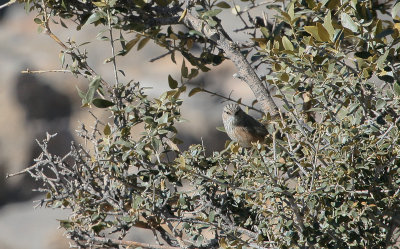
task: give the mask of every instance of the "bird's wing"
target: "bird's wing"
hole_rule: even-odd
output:
[[[250,123],[249,127],[253,129],[253,133],[257,134],[259,136],[264,137],[266,136],[268,132],[264,125],[259,122],[252,117],[250,116],[249,115],[250,119],[248,120]]]

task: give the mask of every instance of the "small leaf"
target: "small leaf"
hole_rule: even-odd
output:
[[[315,26],[304,26],[304,30],[317,40],[320,41],[322,41],[320,37],[319,38],[318,28]]]
[[[137,48],[138,51],[144,47],[150,39],[149,37],[146,37],[140,41]]]
[[[189,36],[190,35],[192,36],[197,35],[201,37],[204,37],[204,35],[200,32],[196,30],[190,30],[189,32]]]
[[[87,102],[87,103],[91,103],[93,99],[94,95],[96,91],[100,86],[100,84],[101,78],[97,76],[89,83],[89,88],[86,94],[85,98]]]
[[[104,127],[103,131],[104,135],[109,136],[111,134],[111,130],[109,124],[108,124]]]
[[[62,66],[63,64],[64,66],[65,60],[65,53],[63,52],[62,51],[59,55],[60,61]]]
[[[294,50],[293,44],[290,41],[286,36],[283,36],[282,38],[282,42],[285,49],[285,50],[292,51]]]
[[[155,120],[158,124],[164,124],[168,122],[168,114],[167,112],[163,114],[162,117],[159,118]]]
[[[81,89],[77,86],[76,85],[77,92],[78,90],[78,95],[79,95],[81,99],[85,99],[86,96],[84,92],[80,90]]]
[[[202,88],[197,87],[195,88],[194,88],[190,91],[188,96],[190,97],[194,95],[199,92],[202,92]]]
[[[325,28],[321,23],[318,23],[316,24],[318,29],[318,34],[320,38],[323,42],[329,42],[331,40],[330,37],[329,33],[328,32]]]
[[[100,2],[102,1],[98,2],[92,1],[92,3],[96,6],[102,8],[100,7],[105,7],[108,5],[104,2]]]
[[[217,130],[225,133],[226,131],[224,127],[225,126],[220,126],[215,128],[217,129]]]
[[[58,220],[60,223],[60,227],[65,228],[63,229],[69,230],[73,229],[74,224],[75,223],[68,220]]]
[[[214,222],[216,213],[214,213],[216,212],[212,210],[212,212],[211,210],[208,217],[208,221],[210,222]]]
[[[34,18],[34,22],[37,24],[42,24],[43,21],[42,20],[38,18]]]
[[[96,12],[94,13],[90,16],[89,17],[86,22],[85,24],[90,24],[96,22],[102,18],[103,16],[100,12]]]
[[[229,9],[231,7],[227,2],[223,1],[220,2],[216,4],[217,7]]]
[[[191,79],[197,76],[199,72],[198,69],[194,68],[192,68],[190,74],[188,76],[189,79]]]
[[[280,77],[281,80],[287,82],[289,81],[289,75],[286,73],[282,73]]]
[[[93,105],[99,108],[106,108],[116,105],[112,102],[104,99],[96,98],[97,99],[93,99],[92,104],[93,102]]]
[[[212,9],[214,10],[210,10],[203,13],[202,15],[203,19],[205,17],[212,17],[217,15],[221,12],[223,11],[220,9]]]
[[[392,9],[391,14],[393,19],[395,19],[400,10],[400,2],[396,3]]]
[[[140,40],[141,36],[137,36],[137,37],[131,40],[126,44],[124,53],[122,54],[125,55],[136,45],[136,43]]]
[[[380,56],[376,62],[378,67],[378,68],[383,69],[385,66],[385,64],[384,64],[388,55],[390,50],[388,50],[390,49],[386,50],[384,54]]]
[[[264,36],[265,38],[269,38],[270,36],[269,30],[265,27],[261,27],[260,30]]]
[[[181,22],[183,20],[187,13],[187,9],[186,7],[179,19],[178,22]]]
[[[291,2],[288,9],[288,15],[290,16],[290,20],[291,22],[294,18],[294,4],[295,3]]]
[[[343,12],[341,15],[341,18],[342,26],[346,28],[352,30],[350,31],[356,32],[358,31],[358,27],[357,25],[348,14]]]
[[[178,84],[179,83],[170,76],[172,75],[168,75],[168,80],[169,86],[172,90],[173,89],[177,88]]]
[[[214,27],[218,24],[217,23],[215,20],[211,19],[207,19],[207,23],[212,27]]]
[[[181,73],[182,77],[187,78],[188,76],[188,69],[185,64],[185,62],[184,58],[182,64],[181,69]]]
[[[400,96],[400,86],[398,82],[397,82],[395,83],[394,84],[394,91],[396,95]]]
[[[335,33],[335,30],[332,24],[331,15],[331,11],[329,10],[326,16],[325,16],[323,25],[324,27],[328,33],[331,41],[332,41]]]
[[[161,142],[158,138],[154,137],[151,138],[151,143],[155,151],[158,151],[160,147],[161,143]]]

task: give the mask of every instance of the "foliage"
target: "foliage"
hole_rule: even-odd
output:
[[[71,64],[62,64],[74,73],[89,78],[91,83],[87,94],[79,90],[84,105],[108,108],[115,121],[112,125],[97,122],[93,131],[87,131],[84,126],[79,134],[93,146],[73,145],[70,154],[61,159],[47,153],[47,140],[41,144],[44,152],[28,173],[44,183],[42,190],[48,194],[41,204],[51,207],[63,207],[72,209],[71,217],[60,222],[71,238],[82,247],[97,245],[106,247],[131,246],[163,248],[159,245],[149,245],[123,240],[126,234],[133,226],[151,229],[158,240],[160,236],[169,247],[214,248],[390,248],[397,248],[400,204],[399,130],[400,110],[399,52],[400,30],[398,12],[400,5],[397,1],[309,0],[278,1],[270,2],[244,1],[245,8],[222,1],[179,2],[166,0],[144,1],[68,1],[26,1],[27,8],[38,11],[37,22],[52,36],[48,23],[49,19],[71,19],[77,23],[78,30],[84,25],[105,25],[110,32],[106,39],[114,50],[114,42],[119,41],[121,50],[108,60],[118,70],[114,57],[132,53],[132,47],[143,48],[149,40],[166,49],[174,64],[177,51],[187,60],[181,64],[181,84],[170,76],[168,82],[171,89],[156,99],[149,99],[138,83],[119,84],[117,70],[115,86],[102,81],[86,62],[86,54],[80,52],[80,47],[70,41],[62,53],[71,57]],[[267,114],[264,120],[270,133],[263,145],[257,144],[246,150],[233,143],[207,157],[202,145],[193,145],[184,151],[178,151],[175,124],[182,120],[179,109],[183,102],[180,96],[186,89],[186,81],[228,58],[234,62],[242,77],[249,72],[240,67],[235,58],[244,55],[265,84],[276,88],[275,98],[282,102],[280,119]],[[244,26],[234,31],[247,35],[252,44],[233,43],[234,50],[229,50],[221,37],[230,38],[218,16],[224,8],[233,8]],[[263,15],[254,15],[254,8],[275,13],[274,24]],[[202,24],[200,29],[186,21],[194,16]],[[133,31],[136,37],[128,42],[123,35]],[[144,127],[138,139],[132,132],[139,127]],[[192,96],[207,89],[195,88],[188,95]],[[112,37],[114,28],[122,33],[117,40]],[[108,239],[108,232],[118,234],[118,239]],[[52,173],[43,175],[42,168],[50,168]],[[210,37],[208,30],[216,30]],[[191,72],[185,63],[191,63]],[[180,29],[183,24],[189,29]]]

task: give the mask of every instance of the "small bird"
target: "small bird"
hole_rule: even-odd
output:
[[[223,108],[222,118],[225,129],[228,135],[233,141],[238,142],[240,146],[245,147],[251,147],[251,142],[263,141],[268,132],[264,125],[263,125],[255,119],[247,114],[236,104],[228,104]]]

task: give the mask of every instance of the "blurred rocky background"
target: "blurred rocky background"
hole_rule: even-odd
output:
[[[68,210],[56,210],[41,208],[34,209],[33,201],[39,198],[32,189],[38,185],[26,175],[5,179],[6,174],[19,171],[33,164],[33,159],[39,155],[40,150],[35,141],[46,136],[46,132],[58,134],[51,144],[52,152],[59,155],[66,153],[72,140],[77,140],[74,130],[78,128],[81,121],[90,127],[94,120],[86,108],[80,108],[80,100],[76,91],[76,85],[85,90],[86,81],[63,73],[29,74],[21,74],[22,69],[41,70],[60,69],[59,53],[61,49],[54,41],[47,36],[37,32],[38,25],[34,23],[35,13],[26,13],[22,5],[14,5],[0,11],[0,76],[0,193],[0,248],[7,249],[34,248],[47,249],[68,248],[68,240],[61,235],[63,231],[58,229],[58,219],[67,218]],[[189,121],[179,126],[180,139],[184,141],[182,148],[186,148],[191,144],[203,142],[209,152],[222,149],[227,139],[226,135],[216,130],[216,126],[222,126],[221,114],[224,103],[217,97],[200,93],[190,98],[184,96],[183,117]],[[147,92],[151,96],[157,97],[168,88],[167,77],[170,73],[178,79],[182,58],[177,57],[178,65],[173,64],[168,56],[154,62],[149,61],[165,52],[150,42],[145,48],[139,51],[131,51],[127,56],[117,59],[117,64],[126,72],[126,77],[120,80],[127,82],[132,79],[141,82],[143,86],[154,87]],[[84,27],[82,32],[76,32],[72,24],[70,29],[53,26],[53,32],[64,41],[69,37],[79,43],[91,41],[86,47],[89,53],[89,65],[97,71],[106,81],[112,82],[113,77],[111,65],[102,63],[105,59],[111,56],[109,47],[107,43],[96,39],[97,32],[102,28]],[[199,86],[226,96],[232,92],[231,97],[236,99],[243,98],[244,103],[251,103],[254,97],[246,85],[231,76],[236,72],[231,62],[225,63],[198,77],[188,86],[192,87]],[[145,241],[152,235],[144,231],[135,234],[135,241]],[[223,24],[233,29],[235,23],[223,19]],[[92,110],[96,116],[103,116],[102,110]],[[0,0],[0,6],[5,1]]]

